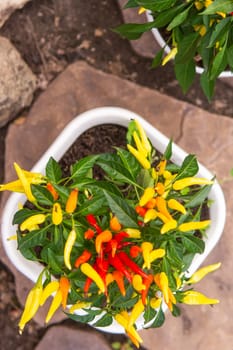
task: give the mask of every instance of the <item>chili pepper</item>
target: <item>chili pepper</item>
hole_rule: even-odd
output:
[[[140,137],[143,147],[147,150],[148,154],[150,153],[152,148],[150,143],[145,132],[143,128],[138,120],[135,120],[136,125],[139,133]]]
[[[170,221],[172,220],[170,219],[162,213],[161,212],[157,212],[157,217],[160,219],[165,223],[169,222]]]
[[[93,281],[90,277],[87,277],[86,281],[85,282],[83,290],[84,290],[84,294],[87,295],[90,287]]]
[[[70,193],[66,203],[65,211],[70,214],[72,214],[75,210],[77,205],[78,197],[78,189],[76,188],[74,189],[70,192]]]
[[[136,273],[133,277],[132,282],[133,288],[138,292],[142,292],[142,290],[144,290],[146,288],[144,284],[143,285],[143,281],[141,275],[137,274]]]
[[[40,300],[42,293],[43,289],[42,282],[43,270],[42,272],[39,276],[37,281],[35,285],[30,291],[26,299],[24,310],[21,317],[18,325],[19,327],[19,333],[22,334],[24,328],[27,322],[31,320],[34,316],[36,313],[38,309],[40,304]]]
[[[24,189],[20,180],[16,180],[5,184],[0,184],[0,191],[8,191],[15,192],[24,193]]]
[[[120,225],[119,221],[116,216],[113,216],[110,220],[110,228],[112,231],[116,231],[116,232],[121,230],[121,223]]]
[[[102,246],[103,243],[108,242],[112,239],[112,235],[111,231],[107,230],[104,231],[100,233],[99,234],[96,238],[95,243],[96,252],[99,254],[101,252]]]
[[[163,195],[165,191],[165,187],[163,183],[159,182],[158,182],[155,187],[156,192],[161,196]]]
[[[147,211],[147,209],[141,206],[137,205],[135,208],[136,213],[142,217],[144,217]]]
[[[179,231],[184,232],[195,230],[199,230],[207,228],[207,226],[209,226],[211,222],[210,220],[206,220],[202,221],[190,222],[184,223],[178,226]]]
[[[150,253],[153,249],[153,246],[151,242],[143,242],[141,245],[143,258],[144,260],[143,268],[147,268],[150,269],[151,267],[150,257]]]
[[[14,167],[20,181],[21,181],[24,191],[25,194],[30,202],[35,202],[35,198],[32,193],[30,183],[27,178],[25,174],[18,164],[16,163],[14,163]]]
[[[72,269],[70,259],[71,252],[73,247],[76,240],[77,235],[75,229],[72,229],[69,234],[65,244],[64,251],[64,262],[66,267],[70,270]]]
[[[134,239],[141,238],[141,234],[140,230],[131,228],[127,228],[123,230],[128,234],[130,238],[136,238]]]
[[[114,235],[114,240],[116,240],[119,244],[124,238],[128,238],[129,236],[129,234],[127,232],[123,231],[121,231]]]
[[[36,225],[42,224],[45,220],[46,219],[46,215],[42,214],[36,214],[29,217],[22,222],[20,226],[20,230],[22,231],[29,230]]]
[[[162,197],[157,197],[157,207],[158,211],[164,215],[169,219],[167,220],[171,220],[173,219],[167,208],[166,200]]]
[[[148,275],[133,261],[132,261],[126,253],[122,251],[117,254],[118,258],[129,268],[135,273],[139,274],[140,275],[144,278],[147,278]]]
[[[90,225],[95,228],[95,229],[98,234],[102,232],[102,230],[98,224],[96,218],[95,219],[94,215],[90,214],[89,213],[86,217],[87,220]]]
[[[155,193],[155,189],[152,187],[147,187],[144,191],[143,195],[141,197],[139,202],[139,206],[143,206],[142,207],[147,204],[147,202],[151,200],[154,197]]]
[[[160,175],[163,175],[164,172],[166,167],[167,162],[166,159],[162,159],[164,160],[161,160],[157,167],[158,171],[159,176]]]
[[[63,216],[61,206],[57,201],[56,203],[54,203],[52,210],[52,221],[54,225],[58,225],[61,224],[62,220],[63,220]]]
[[[134,305],[129,318],[128,324],[128,328],[132,327],[139,316],[141,315],[145,308],[145,306],[140,298],[137,303]]]
[[[122,261],[121,261],[117,255],[116,254],[113,258],[110,253],[110,255],[108,257],[109,262],[111,266],[112,266],[117,270],[121,271],[128,280],[130,282],[132,281],[132,277],[128,270],[126,268]]]
[[[114,278],[112,273],[107,273],[106,275],[106,279],[105,280],[106,286],[107,286],[113,282],[114,282]]]
[[[48,323],[54,314],[60,306],[62,302],[62,293],[60,289],[58,289],[53,299],[47,314],[45,321],[45,323]]]
[[[194,273],[186,282],[188,284],[193,284],[198,282],[204,278],[205,276],[211,272],[213,272],[218,269],[221,265],[221,263],[215,263],[217,264],[212,264],[201,268]]]
[[[68,278],[64,276],[61,276],[59,283],[59,288],[61,292],[62,296],[62,302],[61,302],[63,309],[65,309],[67,304],[67,300],[70,287],[70,282]]]
[[[172,230],[176,229],[177,225],[177,221],[173,219],[165,223],[164,224],[161,229],[160,232],[162,234],[164,234]]]
[[[167,202],[169,208],[180,212],[183,214],[186,214],[186,210],[184,206],[181,203],[174,199],[169,199]]]
[[[78,302],[72,305],[69,310],[69,311],[72,315],[74,312],[75,311],[79,309],[83,309],[88,307],[91,306],[91,303],[87,302],[79,301]]]
[[[115,256],[118,245],[119,246],[117,241],[115,239],[111,239],[109,242],[109,244],[111,248],[111,253],[113,257]]]
[[[151,298],[150,301],[150,306],[155,309],[159,308],[162,302],[162,298]]]
[[[154,260],[164,257],[165,253],[165,250],[161,248],[159,248],[154,250],[150,252],[149,253],[149,258],[148,258],[150,263],[152,263]],[[143,267],[144,269],[144,264]]]
[[[165,302],[168,303],[169,301],[169,293],[168,291],[169,287],[168,283],[168,279],[167,275],[163,272],[161,272],[160,275],[160,280],[159,284],[160,282],[161,291],[162,291]]]
[[[134,156],[144,169],[149,169],[151,168],[151,164],[150,163],[143,154],[130,145],[128,144],[127,143],[127,147],[130,153]]]
[[[144,223],[146,223],[152,220],[156,219],[157,215],[158,217],[158,212],[154,209],[148,209],[144,217]]]
[[[89,228],[89,229],[84,232],[84,238],[90,240],[94,237],[95,233],[92,229]]]
[[[143,289],[141,294],[142,302],[145,306],[147,303],[146,299],[151,285],[153,281],[153,279],[154,279],[152,274],[150,274],[147,276],[148,277],[143,279],[143,284],[145,287],[144,291]]]
[[[85,262],[89,261],[92,255],[89,251],[85,249],[81,255],[75,260],[74,266],[77,268],[79,268],[80,265]]]
[[[126,294],[125,286],[124,285],[124,276],[122,272],[118,270],[114,270],[112,274],[114,279],[115,280],[122,295],[125,296]]]
[[[187,187],[195,185],[209,185],[213,184],[213,181],[205,179],[205,178],[190,177],[186,177],[186,178],[181,179],[174,182],[173,185],[173,189],[176,190],[181,190]]]
[[[47,183],[46,185],[46,189],[50,192],[53,197],[54,200],[56,201],[58,199],[59,195],[57,191],[56,191],[54,187],[51,183]]]
[[[203,294],[199,292],[191,290],[190,290],[183,292],[182,301],[182,303],[183,303],[191,305],[210,304],[210,305],[219,303],[219,300],[217,299],[213,299],[209,298]]]
[[[48,298],[50,296],[59,289],[59,282],[55,280],[53,281],[52,281],[46,285],[46,286],[43,290],[40,300],[40,306],[44,305],[44,304]]]
[[[168,62],[175,57],[178,51],[178,48],[177,47],[173,47],[169,52],[163,59],[161,65],[164,66]]]
[[[127,312],[122,311],[122,312],[115,315],[115,319],[125,330],[127,334],[130,338],[136,347],[139,347],[139,343],[142,343],[142,340],[138,333],[133,326],[129,328],[128,326],[129,316],[127,313]]]
[[[130,247],[130,255],[132,258],[136,258],[141,252],[142,251],[141,247],[137,246],[138,245],[134,245]]]
[[[134,131],[133,134],[133,138],[136,145],[137,150],[142,154],[145,156],[143,157],[147,157],[147,153],[148,153],[146,149],[144,147],[136,131]]]
[[[157,200],[155,199],[157,198],[153,198],[149,200],[145,205],[146,208],[148,209],[152,209],[156,207]]]
[[[106,292],[105,291],[105,286],[104,282],[100,276],[97,272],[90,264],[86,262],[87,263],[83,263],[80,268],[83,274],[87,275],[86,276],[91,278],[96,284],[102,293]]]

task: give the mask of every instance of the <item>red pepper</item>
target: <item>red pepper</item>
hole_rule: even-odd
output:
[[[95,234],[94,230],[93,230],[89,228],[88,230],[84,232],[84,238],[89,240],[93,238]]]
[[[141,216],[142,217],[144,217],[147,211],[147,209],[143,207],[138,205],[139,206],[136,206],[135,210],[137,214]]]
[[[154,279],[154,276],[152,275],[148,275],[147,278],[143,279],[143,284],[144,284],[146,288],[143,291],[142,289],[141,296],[143,305],[146,305],[146,299],[150,286],[152,283]]]
[[[142,250],[140,246],[134,245],[131,247],[130,248],[130,255],[132,258],[136,258],[141,252]]]
[[[82,254],[77,258],[74,264],[75,267],[78,268],[79,268],[79,266],[83,263],[87,262],[91,257],[92,255],[88,250],[84,250]]]
[[[144,278],[147,278],[148,276],[135,262],[131,260],[129,256],[124,252],[122,251],[117,254],[117,256],[123,263],[124,264],[134,272],[140,275]]]
[[[118,270],[115,270],[113,273],[113,277],[117,284],[119,289],[120,289],[121,294],[124,296],[126,295],[126,292],[124,284],[124,276],[122,272]]]
[[[93,227],[94,227],[97,232],[97,233],[101,233],[102,231],[101,227],[98,224],[96,219],[93,214],[88,214],[86,217],[87,220],[89,224]]]
[[[84,285],[84,288],[83,291],[84,289],[84,293],[86,296],[92,283],[93,282],[91,278],[89,277],[87,277],[87,278]]]
[[[123,273],[123,274],[128,280],[130,282],[132,281],[132,277],[128,270],[126,268],[123,263],[118,257],[116,254],[113,258],[110,253],[108,257],[108,258],[110,265],[111,265],[117,270]]]

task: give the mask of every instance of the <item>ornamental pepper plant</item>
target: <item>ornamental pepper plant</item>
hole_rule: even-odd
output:
[[[17,236],[11,239],[17,239],[18,247],[25,259],[39,262],[42,266],[42,270],[34,286],[28,295],[23,313],[19,322],[20,333],[48,298],[52,295],[45,322],[49,323],[57,309],[62,308],[69,318],[79,322],[90,323],[96,327],[106,327],[115,322],[121,325],[134,344],[139,347],[142,340],[137,329],[137,323],[140,318],[145,328],[161,326],[164,322],[166,308],[175,316],[179,315],[179,304],[217,304],[218,300],[209,297],[196,290],[193,286],[209,273],[219,268],[220,263],[203,267],[190,277],[188,270],[195,254],[200,254],[204,252],[206,229],[211,223],[208,217],[203,217],[203,209],[209,205],[208,195],[214,180],[196,177],[198,170],[198,163],[195,155],[188,155],[180,166],[171,162],[172,150],[172,140],[168,144],[164,154],[157,153],[137,119],[129,122],[127,134],[127,144],[125,148],[115,147],[113,152],[86,156],[72,164],[69,176],[64,176],[60,164],[53,158],[49,158],[45,171],[45,175],[29,172],[14,164],[18,180],[0,186],[1,191],[6,190],[24,193],[27,200],[14,215],[13,224],[17,225]],[[98,180],[94,175],[96,167],[102,170],[103,178]]]
[[[128,0],[125,5],[125,8],[138,8],[139,14],[147,10],[153,16],[153,21],[148,23],[130,23],[124,24],[114,29],[117,32],[122,36],[131,40],[137,39],[145,32],[155,28],[159,30],[164,38],[166,44],[156,55],[151,66],[156,67],[160,65],[164,66],[170,59],[174,58],[174,68],[176,77],[184,93],[188,91],[194,80],[195,76],[195,66],[203,67],[203,72],[201,75],[200,82],[202,89],[210,101],[214,93],[214,88],[217,77],[225,70],[233,71],[233,4],[232,0],[146,0]],[[165,54],[165,47],[172,49],[169,53]]]

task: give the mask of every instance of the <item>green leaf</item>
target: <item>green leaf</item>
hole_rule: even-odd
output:
[[[67,187],[55,184],[53,184],[54,187],[63,201],[66,201],[68,198],[70,192],[68,188]]]
[[[179,172],[175,180],[181,179],[187,177],[191,177],[195,175],[198,171],[199,167],[198,166],[197,160],[195,155],[189,154],[191,155],[186,156],[186,157],[183,162]]]
[[[91,155],[83,158],[77,162],[72,166],[71,173],[71,178],[77,177],[82,178],[80,177],[85,177],[90,169],[92,168],[95,162],[98,157],[97,155]]]
[[[48,265],[52,270],[54,274],[64,273],[61,267],[62,266],[64,262],[64,258],[62,254],[62,256],[58,256],[58,254],[53,251],[50,247],[52,247],[51,243],[48,243],[50,244],[44,246],[41,252],[41,256],[42,258]]]
[[[65,313],[68,317],[74,321],[78,322],[85,323],[85,324],[90,322],[93,321],[96,316],[95,314],[88,313],[85,315],[79,315],[75,314]]]
[[[98,196],[97,195],[92,199],[91,200],[87,200],[80,206],[79,206],[77,211],[76,212],[77,215],[80,215],[85,216],[89,214],[93,214],[94,215],[98,214],[99,215],[103,213],[105,211],[106,201],[103,195],[103,194]]]
[[[144,313],[144,317],[145,323],[147,323],[151,321],[155,317],[157,312],[156,311],[156,310],[149,305],[147,305]]]
[[[106,327],[112,324],[113,320],[113,318],[109,313],[105,313],[99,320],[95,322],[92,326],[97,327]]]
[[[218,12],[223,12],[227,14],[233,11],[233,4],[232,0],[215,0],[212,4],[207,7],[201,14],[207,14],[205,15],[215,14]]]
[[[176,15],[176,14],[180,13],[181,10],[186,7],[186,3],[184,3],[178,6],[172,7],[163,12],[156,14],[154,22],[154,28],[161,28],[166,26]]]
[[[161,0],[157,1],[145,0],[138,0],[137,3],[141,6],[145,8],[154,12],[156,11],[160,12],[171,8],[176,2],[176,0]]]
[[[125,9],[129,8],[138,7],[138,5],[137,1],[133,0],[129,0],[124,6],[123,8]]]
[[[129,152],[128,151],[121,148],[115,148],[117,149],[117,153],[120,158],[123,165],[124,165],[125,169],[127,169],[130,174],[132,179],[135,179],[138,173],[141,168],[138,162],[134,156]]]
[[[172,147],[173,141],[170,139],[165,151],[163,156],[164,156],[165,159],[168,160],[171,158],[172,154]]]
[[[15,213],[13,220],[13,224],[20,224],[29,217],[33,215],[35,215],[39,213],[37,210],[33,210],[25,208],[24,208],[20,210]]]
[[[135,210],[126,203],[125,199],[124,199],[114,195],[109,196],[111,195],[105,191],[103,191],[111,210],[117,217],[121,224],[125,226],[126,227],[132,228],[136,228],[138,227],[137,222],[137,216]]]
[[[226,17],[226,18],[222,20],[217,24],[212,32],[208,46],[209,47],[211,47],[215,45],[216,43],[217,42],[221,40],[226,32],[228,31],[231,23],[230,24],[231,19],[230,17]]]
[[[41,185],[31,185],[33,195],[34,195],[37,200],[40,204],[48,206],[52,206],[54,202],[52,194],[45,188],[40,186]]]
[[[183,93],[186,93],[192,84],[194,80],[195,76],[195,64],[193,59],[190,59],[192,60],[182,63],[176,63],[176,59],[175,62],[175,74],[178,81],[182,89]]]
[[[194,236],[191,234],[183,234],[182,239],[184,246],[187,250],[189,252],[196,253],[200,253],[200,254],[204,252],[205,244],[203,240],[199,238]]]
[[[203,72],[200,78],[200,80],[201,86],[203,91],[209,102],[210,102],[214,94],[215,82],[217,80],[212,80],[209,78],[209,74],[207,72]]]
[[[164,48],[163,48],[159,50],[153,59],[151,66],[153,68],[155,68],[159,66],[160,65],[161,65],[164,53]]]
[[[141,37],[142,34],[147,31],[151,30],[154,26],[154,22],[148,22],[150,23],[145,23],[141,24],[137,23],[131,23],[123,24],[112,30],[117,33],[122,36],[120,37],[126,38],[130,40],[135,40]]]
[[[221,51],[218,52],[213,61],[210,78],[210,80],[213,80],[217,78],[220,74],[226,67],[227,65],[227,61],[226,46],[227,42],[226,42]]]
[[[23,236],[19,235],[18,240],[18,246],[19,250],[23,253],[24,250],[30,248],[32,248],[38,246],[43,246],[47,241],[47,235],[49,231],[49,226],[46,227],[42,229],[32,231],[27,234]]]
[[[190,6],[186,8],[183,12],[180,13],[176,16],[174,18],[170,23],[167,28],[168,32],[169,31],[183,23],[187,18],[190,10],[193,5],[192,3]]]
[[[177,43],[178,48],[178,52],[176,55],[176,63],[179,64],[186,63],[186,62],[191,60],[195,55],[199,38],[199,33],[193,33],[183,36],[182,40],[178,42]]]
[[[204,186],[194,195],[192,197],[185,206],[187,208],[193,208],[198,206],[204,202],[206,198],[207,198],[212,186],[210,185],[206,185],[208,186]]]
[[[232,60],[233,54],[233,45],[231,45],[231,46],[227,48],[227,59],[228,63],[232,70],[233,70],[233,58]]]
[[[48,162],[46,166],[46,175],[50,181],[57,182],[61,179],[62,173],[60,165],[58,163],[55,159],[51,157]]]
[[[152,323],[148,328],[158,328],[162,326],[165,320],[165,316],[163,311],[161,306],[155,317]]]

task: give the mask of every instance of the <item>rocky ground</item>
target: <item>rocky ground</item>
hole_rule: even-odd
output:
[[[186,101],[203,109],[220,115],[233,116],[232,89],[225,81],[218,80],[215,97],[210,104],[206,99],[199,87],[198,77],[188,94],[184,96],[178,86],[174,76],[171,63],[164,69],[150,70],[151,59],[134,52],[128,40],[124,40],[110,30],[123,22],[122,12],[117,0],[84,1],[68,0],[43,0],[37,1],[33,0],[27,3],[24,8],[16,11],[12,14],[0,30],[0,36],[8,38],[21,55],[22,59],[28,66],[32,73],[30,77],[24,85],[25,99],[20,105],[13,103],[13,107],[6,104],[9,114],[4,110],[0,131],[0,182],[3,182],[4,166],[4,151],[5,139],[9,125],[13,123],[20,123],[22,118],[26,117],[31,106],[42,92],[46,90],[48,86],[70,63],[81,60],[98,69],[103,71],[172,96],[179,100]],[[7,266],[1,263],[0,268],[0,327],[1,331],[0,348],[4,350],[30,350],[35,348],[45,331],[33,321],[22,336],[17,335],[17,321],[21,312],[21,306],[18,301],[15,294],[14,278]],[[128,350],[130,346],[124,337],[114,337],[106,336],[108,343],[116,348]],[[12,64],[17,71],[17,77],[19,71],[23,69],[23,63],[16,65]],[[5,100],[0,98],[0,108]],[[3,84],[3,78],[1,73],[0,83]],[[12,100],[16,97],[8,93]],[[15,89],[17,84],[11,81]],[[3,66],[0,61],[0,71]]]

